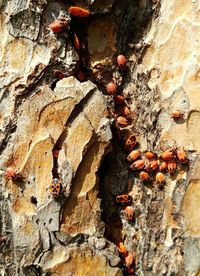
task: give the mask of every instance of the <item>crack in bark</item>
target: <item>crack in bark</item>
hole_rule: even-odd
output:
[[[63,144],[67,137],[69,129],[74,120],[83,112],[84,108],[87,104],[91,98],[96,88],[96,87],[92,89],[91,90],[79,103],[77,103],[69,116],[66,121],[64,125],[64,129],[61,133],[54,145],[53,149],[52,150],[52,155],[56,150],[60,151],[62,148]],[[52,174],[53,178],[57,178],[59,177],[58,170],[59,166],[58,161],[58,157],[55,157],[53,154],[53,163]]]

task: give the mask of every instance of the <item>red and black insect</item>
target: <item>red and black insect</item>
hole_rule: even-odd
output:
[[[90,11],[87,10],[83,8],[75,6],[73,6],[68,9],[69,15],[58,18],[53,22],[49,25],[49,27],[54,33],[67,32],[68,37],[72,45],[75,49],[79,56],[79,60],[76,67],[76,72],[73,74],[79,79],[80,77],[80,81],[83,81],[83,77],[77,76],[77,75],[80,71],[84,74],[87,69],[88,59],[89,61],[89,56],[87,44],[87,27],[88,21],[86,17],[90,16]],[[58,79],[62,79],[62,78],[67,76],[66,72],[61,72],[63,71],[56,70],[55,75]]]
[[[49,188],[50,190],[50,192],[54,198],[58,198],[60,195],[62,191],[62,186],[61,182],[58,178],[54,178],[52,181],[52,182]]]
[[[71,16],[78,17],[88,17],[90,15],[90,11],[87,10],[80,7],[75,6],[71,6],[73,7],[70,7],[68,11]]]
[[[66,76],[68,75],[63,72],[59,70],[53,70],[53,72],[54,76],[58,78],[58,79],[62,79],[66,77],[68,77]]]
[[[176,110],[172,112],[171,115],[172,118],[182,118],[184,114],[184,113],[178,110]]]
[[[130,203],[132,200],[131,196],[127,194],[123,194],[123,195],[116,196],[116,202],[121,203]]]
[[[73,44],[75,48],[75,49],[80,50],[82,46],[77,34],[74,32],[73,37]]]
[[[72,16],[70,23],[70,30],[68,34],[69,35],[69,39],[74,48],[78,54],[79,58],[79,60],[77,64],[77,71],[75,75],[79,80],[80,76],[77,77],[77,74],[81,71],[84,75],[87,70],[87,68],[89,60],[88,46],[87,39],[87,32],[88,20],[81,17],[76,16]],[[81,75],[81,82],[82,80],[83,82],[82,77]]]
[[[0,244],[3,243],[5,243],[7,239],[7,237],[5,236],[0,236]]]
[[[121,54],[117,56],[117,63],[120,69],[124,70],[126,67],[127,60],[126,59],[124,55]]]
[[[59,19],[57,20],[56,20],[49,25],[49,28],[55,33],[57,33],[67,30],[68,26],[69,26],[69,22],[65,19]]]

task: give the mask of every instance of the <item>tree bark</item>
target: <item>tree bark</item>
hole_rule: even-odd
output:
[[[199,56],[198,37],[200,33],[198,22],[198,1],[165,0],[109,1],[92,0],[82,1],[33,1],[4,1],[0,2],[1,15],[0,19],[1,29],[0,56],[1,62],[0,85],[1,89],[0,102],[0,275],[7,275],[158,275],[199,275],[200,266],[199,256],[199,161],[200,105],[198,101],[199,77]],[[68,9],[73,5],[85,8],[80,12],[87,17],[78,17],[77,10]],[[121,53],[127,60],[120,63],[116,57]],[[106,88],[110,82],[115,84],[116,90]],[[161,165],[167,158],[167,167],[162,170]],[[162,155],[167,149],[170,156],[166,158]],[[152,160],[146,155],[147,151],[153,153]]]

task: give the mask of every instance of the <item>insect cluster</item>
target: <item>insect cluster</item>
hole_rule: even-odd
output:
[[[68,32],[70,41],[79,55],[79,59],[77,71],[76,76],[79,81],[84,81],[86,77],[84,71],[86,68],[86,63],[85,58],[83,53],[84,53],[86,47],[84,43],[80,37],[78,28],[76,28],[76,20],[80,19],[84,19],[90,15],[89,11],[80,7],[74,6],[69,8],[68,12],[70,16],[68,19],[62,18],[57,19],[48,26],[55,33]],[[63,187],[61,182],[59,178],[58,169],[58,158],[60,149],[55,148],[53,151],[54,167],[52,171],[54,177],[50,186],[49,189],[54,199],[56,199],[61,195],[63,191]],[[59,70],[54,70],[54,74],[59,80],[67,76],[66,73]]]
[[[124,141],[124,147],[126,152],[128,152],[126,159],[129,164],[130,171],[144,183],[153,183],[157,188],[162,188],[166,180],[166,175],[175,173],[176,169],[188,163],[187,153],[182,149],[172,148],[166,150],[159,155],[156,153],[151,151],[141,152],[138,148],[138,143],[135,135],[130,134]],[[79,56],[79,61],[76,76],[79,81],[85,81],[86,77],[85,72],[86,68],[85,51],[86,46],[78,30],[73,26],[77,26],[74,23],[77,19],[82,20],[90,16],[90,11],[79,7],[70,7],[68,12],[70,16],[68,19],[64,18],[58,18],[48,26],[55,33],[68,32],[72,44],[76,50]],[[108,95],[113,96],[114,109],[111,113],[113,118],[115,128],[119,131],[132,123],[132,117],[130,109],[123,94],[119,93],[117,85],[113,80],[107,82],[105,89]],[[54,199],[58,199],[62,193],[63,189],[61,180],[59,179],[58,168],[58,159],[60,148],[54,148],[53,153],[54,165],[53,178],[49,188],[50,192]],[[132,205],[132,198],[130,194],[124,194],[116,196],[116,202],[122,205],[124,218],[130,223],[134,222],[135,216],[135,211]],[[116,245],[122,257],[123,262],[129,275],[134,275],[135,259],[135,255],[127,250],[123,242],[119,241]],[[116,58],[116,64],[122,74],[127,71],[127,60],[125,56],[120,53]],[[6,168],[6,176],[15,180],[20,178],[20,174],[16,172],[12,166]],[[59,79],[66,77],[66,73],[59,70],[54,70],[53,73]],[[183,118],[183,113],[179,111],[173,111],[170,117],[177,118]],[[37,205],[37,200],[33,198],[33,203]]]
[[[181,166],[190,164],[188,159],[186,151],[182,149],[170,148],[163,152],[159,155],[151,151],[141,152],[136,148],[138,144],[135,135],[130,135],[125,141],[124,146],[125,150],[129,152],[126,158],[128,163],[133,163],[129,167],[130,170],[133,171],[135,177],[137,177],[144,183],[152,183],[159,188],[162,188],[166,180],[166,176],[169,172],[170,175],[176,172],[177,168],[181,168]],[[131,203],[131,197],[128,194],[116,196],[116,202],[127,203]]]
[[[62,18],[57,19],[48,26],[54,33],[65,32],[69,32],[69,37],[74,47],[79,55],[78,72],[77,70],[76,76],[79,81],[85,81],[86,77],[84,72],[86,71],[86,62],[85,58],[84,53],[86,46],[82,40],[81,35],[75,25],[77,19],[79,23],[91,14],[88,10],[82,8],[80,7],[74,6],[69,8],[68,12],[70,16],[68,19]],[[120,116],[114,115],[115,120],[117,125],[127,126],[131,120],[128,116],[131,113],[125,102],[123,95],[117,94],[117,86],[114,81],[107,82],[106,90],[109,95],[113,95],[117,110],[120,112]],[[126,70],[127,64],[126,66],[127,61],[124,55],[121,54],[116,57],[116,62],[119,68],[122,72]],[[51,191],[55,191],[56,184],[53,183],[59,178],[55,177],[50,187],[50,190],[54,198],[57,198],[60,194],[62,190],[62,184],[58,194]],[[59,79],[66,77],[65,73],[58,70],[54,70],[54,75]],[[58,158],[59,151],[53,151],[54,161]],[[53,184],[55,186],[53,189]]]
[[[84,22],[84,18],[86,18],[90,15],[89,11],[80,7],[73,6],[69,8],[68,12],[69,16],[68,18],[62,17],[57,19],[49,25],[49,27],[54,33],[58,33],[67,32],[69,36],[69,38],[73,46],[77,52],[79,56],[79,60],[76,73],[75,76],[79,81],[84,81],[86,77],[85,75],[86,65],[86,56],[85,58],[86,48],[87,48],[81,30],[81,22],[79,22],[82,18],[83,24]],[[54,74],[58,79],[62,79],[68,75],[66,73],[59,70],[54,70]]]
[[[139,178],[144,182],[153,181],[155,177],[155,184],[160,187],[164,184],[165,180],[165,175],[168,171],[169,174],[173,174],[176,170],[179,164],[180,165],[187,164],[188,162],[187,156],[186,152],[182,149],[180,149],[172,148],[165,151],[159,156],[155,153],[148,151],[147,152],[142,154],[139,150],[132,150],[127,157],[127,161],[129,162],[133,162],[130,166],[129,168],[133,171],[138,173]]]
[[[112,110],[111,113],[114,119],[117,128],[118,127],[125,127],[131,124],[132,120],[131,113],[129,108],[126,103],[124,96],[123,97],[122,93],[118,93],[118,89],[116,83],[112,80],[110,81],[109,81],[106,87],[106,90],[109,95],[113,96],[114,104],[114,113]],[[117,64],[119,68],[120,72],[124,73],[126,71],[127,67],[127,60],[125,56],[121,54],[117,56],[116,61]]]
[[[114,80],[111,80],[107,82],[105,89],[108,95],[112,96],[114,101],[115,109],[113,116],[116,127],[125,127],[129,125],[132,121],[130,110],[127,105],[124,96],[118,92],[118,87]],[[79,54],[79,58],[80,62],[78,72],[76,76],[80,82],[86,79],[84,72],[86,68],[85,67],[86,62],[83,61],[84,57],[82,56],[83,50],[85,47],[76,31],[73,28],[73,24],[70,22],[65,22],[65,24],[61,21],[56,21],[49,26],[54,32],[70,30],[72,44]],[[135,260],[134,255],[130,252],[128,252],[122,242],[116,244],[122,257],[122,260],[128,274],[133,275],[134,273],[134,266]],[[90,12],[81,8],[77,7],[72,7],[69,9],[69,13],[71,16],[71,20],[77,17],[83,18],[89,16]],[[116,58],[116,64],[122,74],[126,71],[127,67],[127,61],[125,55],[119,54]],[[132,206],[125,206],[123,212],[128,221],[133,221],[134,217],[134,210]],[[58,197],[61,191],[62,190],[56,188],[58,184],[58,179],[53,179],[50,190],[54,198]],[[117,197],[116,201],[123,203],[131,203],[132,199],[130,195],[122,195]],[[134,136],[129,138],[126,144],[127,149],[132,148],[136,144],[136,140]],[[53,73],[56,74],[58,78],[62,78],[66,76],[61,72],[57,71]],[[54,159],[58,158],[58,153],[53,152]]]
[[[141,152],[137,148],[138,144],[135,136],[131,135],[125,141],[124,145],[125,149],[128,153],[126,159],[128,163],[133,163],[129,167],[130,172],[136,177],[140,179],[143,184],[153,184],[157,189],[162,189],[166,181],[166,177],[171,175],[175,173],[178,168],[182,169],[182,167],[189,164],[186,152],[182,149],[170,148],[163,152],[159,155],[151,151]],[[128,194],[124,194],[116,196],[116,203],[121,204],[123,216],[130,223],[134,222],[136,212],[132,204],[133,201],[132,192]],[[119,251],[122,255],[125,266],[129,274],[133,275],[135,264],[135,257],[129,259],[132,260],[132,264],[127,267],[126,258],[130,255],[134,255],[127,251],[122,241],[117,244]]]
[[[135,258],[134,254],[131,253],[127,251],[127,250],[124,244],[122,243],[124,242],[118,242],[117,245],[119,251],[122,256],[122,259],[125,266],[127,270],[127,272],[129,275],[133,275],[134,273],[134,268]]]
[[[135,271],[135,254],[128,251],[126,247],[122,241],[116,243],[116,245],[121,255],[121,258],[123,262],[127,272],[130,275],[134,275]],[[123,194],[125,195],[120,195],[116,197],[116,202],[122,203],[123,204],[124,208],[123,209],[123,214],[127,221],[132,222],[134,221],[135,212],[133,207],[129,205],[132,201],[132,197],[129,195]],[[128,203],[128,206],[124,206],[125,205],[127,205]]]
[[[176,172],[176,170],[189,163],[185,150],[176,148],[171,148],[167,149],[159,155],[157,153],[150,151],[141,152],[138,147],[138,143],[135,135],[131,134],[126,138],[123,137],[123,129],[131,125],[132,121],[131,111],[127,105],[126,100],[122,93],[118,93],[118,89],[116,83],[112,80],[106,85],[106,90],[109,95],[113,97],[114,105],[114,109],[111,113],[114,119],[114,126],[118,133],[119,137],[123,139],[125,151],[128,152],[126,159],[129,164],[129,170],[134,176],[140,179],[143,184],[152,184],[157,188],[162,189],[166,181],[167,177]],[[124,218],[130,223],[134,222],[135,216],[135,211],[132,205],[133,198],[132,198],[131,192],[128,194],[124,194],[116,196],[116,203],[121,204]],[[135,255],[127,250],[122,240],[116,244],[121,255],[125,268],[129,275],[134,275],[135,265]],[[126,57],[120,54],[117,58],[116,62],[121,72],[125,72],[127,69],[127,62]],[[171,113],[171,117],[175,119],[183,118],[184,113],[177,110]]]

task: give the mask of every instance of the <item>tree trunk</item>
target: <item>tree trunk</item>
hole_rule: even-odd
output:
[[[199,75],[199,1],[164,0],[110,1],[91,0],[83,1],[37,1],[1,0],[0,4],[1,14],[1,29],[0,56],[1,60],[0,135],[0,275],[63,275],[196,275],[200,275],[199,240],[200,231],[199,214],[199,171],[200,105],[198,101]],[[70,9],[70,6],[79,6],[85,10]]]

